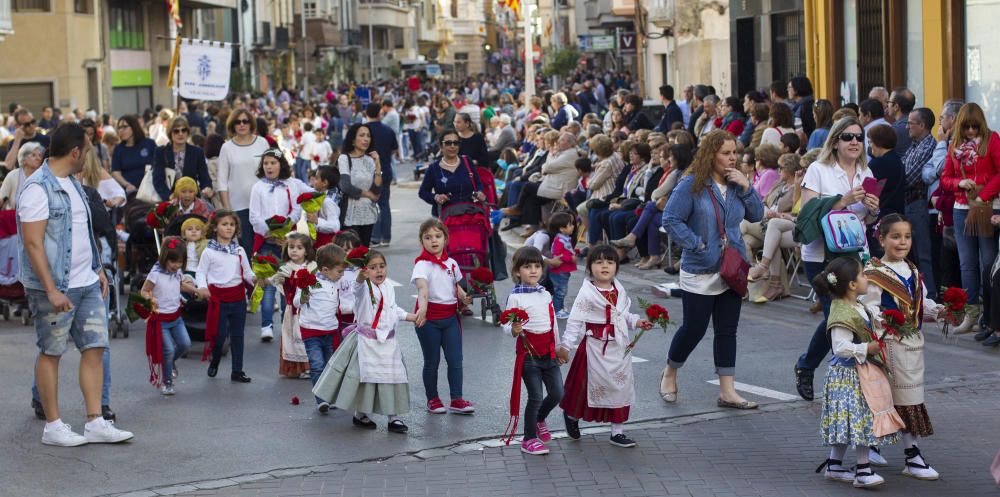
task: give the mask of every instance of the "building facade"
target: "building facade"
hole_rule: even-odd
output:
[[[752,90],[765,90],[775,80],[788,81],[791,77],[806,75],[806,41],[804,7],[802,0],[762,0],[754,2],[739,0],[731,0],[730,4],[731,82],[735,95],[743,95]]]
[[[295,18],[292,29],[292,39],[295,45],[296,78],[300,79],[306,74],[311,85],[337,84],[356,80],[360,72],[359,63],[359,56],[362,46],[362,39],[360,27],[358,23],[358,0],[313,0],[302,2],[294,2]],[[305,23],[303,27],[300,7],[305,6]]]

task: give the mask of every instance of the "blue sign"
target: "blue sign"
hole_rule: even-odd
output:
[[[355,90],[355,97],[360,100],[363,105],[368,105],[371,101],[371,90],[367,87],[357,87]]]

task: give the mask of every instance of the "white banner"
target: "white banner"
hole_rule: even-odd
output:
[[[184,98],[211,101],[217,101],[224,100],[228,93],[230,78],[232,50],[229,44],[184,39],[181,44],[178,88],[180,96]]]

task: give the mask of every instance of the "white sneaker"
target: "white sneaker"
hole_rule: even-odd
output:
[[[162,387],[161,387],[160,391],[163,396],[172,396],[176,394],[176,392],[173,386],[174,385],[167,384]]]
[[[88,443],[88,439],[85,437],[72,431],[71,426],[65,423],[59,422],[59,424],[50,430],[47,426],[43,431],[42,444],[49,445],[67,447],[71,447],[83,445]]]
[[[269,325],[261,328],[261,338],[262,342],[271,342],[274,336],[273,329],[273,325]]]
[[[875,447],[869,447],[869,463],[874,466],[886,466],[889,464],[886,460],[881,454],[879,449]]]
[[[883,484],[885,480],[881,476],[877,474],[867,465],[858,465],[853,482],[853,486],[856,488],[871,488]]]
[[[664,283],[654,286],[652,290],[653,294],[661,298],[671,298],[671,292],[680,288],[679,284],[673,283],[667,282],[669,283]]]
[[[561,310],[554,315],[558,319],[568,319],[570,316],[569,312],[564,309]]]
[[[98,418],[93,421],[88,423],[85,426],[84,434],[88,443],[120,443],[131,439],[134,437],[133,433],[118,429],[114,426],[114,422],[106,420],[102,418]]]
[[[939,473],[929,466],[923,458],[918,449],[907,449],[907,454],[905,465],[901,474],[922,480],[935,480],[939,479]],[[910,452],[915,450],[915,453]]]

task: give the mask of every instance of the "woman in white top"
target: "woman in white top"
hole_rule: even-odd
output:
[[[40,167],[43,161],[44,148],[38,142],[28,142],[21,146],[18,151],[18,160],[19,168],[6,176],[0,189],[0,208],[6,210],[15,209],[20,188],[24,181]]]
[[[787,105],[781,104],[772,104],[770,108],[768,126],[764,131],[762,135],[760,144],[772,144],[780,148],[781,144],[781,136],[787,133],[794,133],[794,118],[791,110]]]
[[[344,226],[358,232],[362,245],[366,246],[370,245],[373,228],[379,216],[379,209],[377,203],[382,186],[382,171],[378,153],[373,149],[370,129],[365,124],[356,124],[351,126],[346,135],[342,153],[337,161],[340,174],[340,190],[347,198]]]
[[[879,205],[878,197],[865,193],[862,183],[867,178],[872,178],[873,174],[867,166],[867,157],[864,151],[864,131],[860,121],[852,117],[844,117],[834,124],[818,158],[807,170],[801,185],[801,204],[804,208],[813,198],[841,195],[841,199],[834,204],[831,210],[850,210],[867,224],[875,223]],[[815,330],[807,350],[800,357],[795,368],[798,393],[807,400],[813,400],[813,373],[830,351],[830,343],[826,333],[830,304],[829,297],[820,295],[824,317]],[[825,241],[821,238],[801,247],[801,255],[807,278],[811,281],[824,269],[826,256]]]
[[[256,134],[256,122],[250,112],[244,109],[238,109],[231,114],[226,125],[230,138],[222,147],[218,157],[217,189],[224,209],[235,211],[244,229],[239,236],[239,244],[246,252],[250,253],[253,245],[253,232],[250,228],[249,210],[251,189],[257,181],[255,173],[260,163],[260,157],[269,147],[267,141]]]
[[[88,151],[83,170],[77,175],[81,183],[97,190],[100,195],[105,206],[109,209],[123,205],[126,200],[126,191],[117,183],[103,166],[93,147]]]

